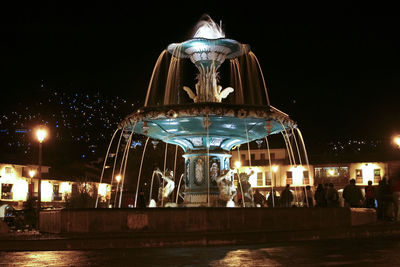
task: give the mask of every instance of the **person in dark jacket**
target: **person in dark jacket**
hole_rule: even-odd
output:
[[[281,207],[291,207],[291,204],[293,200],[294,199],[293,194],[290,190],[290,186],[288,183],[285,188],[281,193],[280,200]]]
[[[326,193],[322,184],[318,184],[316,191],[314,195],[314,198],[316,202],[316,207],[326,207],[327,205],[326,199],[325,197]]]
[[[361,191],[359,187],[356,186],[356,181],[355,179],[351,179],[348,185],[347,184],[343,191],[343,197],[345,201],[345,206],[350,207],[361,207],[361,205],[363,201],[363,196]]]

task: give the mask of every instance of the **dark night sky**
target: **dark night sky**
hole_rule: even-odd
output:
[[[1,6],[0,42],[1,90],[8,93],[2,96],[2,109],[12,109],[18,98],[34,97],[43,79],[47,87],[64,90],[100,91],[106,94],[117,94],[130,100],[143,99],[157,57],[168,44],[186,40],[202,14],[207,13],[216,21],[221,20],[227,37],[249,44],[261,63],[268,88],[271,104],[287,113],[297,122],[307,142],[312,142],[314,138],[379,137],[391,134],[400,129],[398,99],[400,86],[399,17],[394,6],[366,6],[349,2],[342,4],[322,5],[313,3],[292,5],[291,1],[273,5],[263,1],[247,1],[237,6],[234,2],[215,1],[211,6],[200,2],[185,8],[177,2],[151,3],[140,6],[135,1],[129,4],[117,4],[113,1],[88,4],[62,4],[58,0],[52,4],[28,4],[16,6]]]

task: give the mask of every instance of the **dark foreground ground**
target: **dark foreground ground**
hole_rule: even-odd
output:
[[[349,239],[341,239],[306,241],[278,242],[259,244],[220,246],[184,247],[176,248],[143,248],[90,250],[38,251],[0,252],[0,266],[243,266],[377,266],[400,266],[400,258],[398,254],[400,247],[400,237],[380,237]]]

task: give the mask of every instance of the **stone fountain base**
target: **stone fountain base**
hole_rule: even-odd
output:
[[[136,209],[92,209],[60,210],[40,211],[40,231],[46,233],[69,234],[116,234],[135,235],[139,233],[164,234],[178,233],[199,234],[209,232],[227,235],[234,233],[263,232],[300,231],[308,231],[322,229],[333,229],[368,224],[376,222],[376,214],[374,209],[323,208],[201,208],[158,208]]]

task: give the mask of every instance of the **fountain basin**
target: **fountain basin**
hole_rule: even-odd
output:
[[[194,38],[181,43],[174,43],[169,45],[167,49],[173,56],[180,58],[190,58],[192,62],[198,65],[209,65],[212,63],[219,66],[223,63],[225,59],[235,58],[244,54],[248,52],[250,49],[249,45],[245,44],[241,44],[235,40],[223,38],[217,39]]]
[[[178,105],[173,105],[158,107],[145,107],[130,115],[119,125],[119,127],[140,134],[172,144],[179,145],[185,152],[190,150],[219,149],[226,151],[237,145],[253,141],[257,139],[263,138],[268,135],[282,132],[285,129],[289,129],[297,125],[290,119],[288,115],[273,107],[236,105],[220,103],[198,103],[200,104]]]

